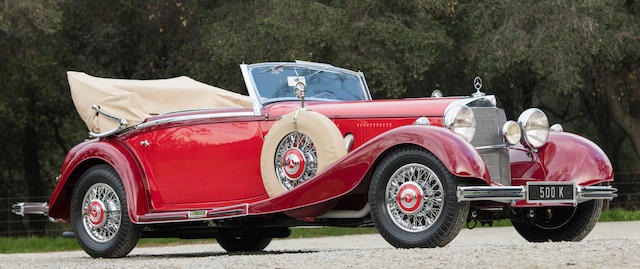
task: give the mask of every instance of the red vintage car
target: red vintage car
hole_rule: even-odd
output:
[[[393,100],[372,100],[363,74],[325,64],[298,61],[240,65],[249,96],[239,95],[188,79],[141,81],[96,78],[80,73],[68,73],[75,104],[94,137],[74,147],[65,159],[57,185],[49,203],[17,203],[12,210],[19,214],[41,213],[59,221],[70,221],[79,244],[91,257],[123,257],[131,251],[141,237],[215,238],[226,251],[261,251],[274,238],[289,237],[291,227],[306,226],[375,227],[391,245],[401,248],[445,246],[455,238],[465,223],[489,222],[509,218],[518,232],[529,241],[580,241],[593,229],[600,214],[603,200],[615,198],[617,190],[607,185],[614,179],[610,160],[597,145],[581,136],[563,131],[560,125],[548,126],[548,119],[540,109],[532,108],[525,110],[516,121],[506,119],[504,110],[496,106],[496,97],[480,92],[482,81],[476,77],[473,96],[444,98],[437,90],[428,98]]]

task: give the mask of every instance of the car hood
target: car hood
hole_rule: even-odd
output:
[[[432,117],[442,117],[447,106],[461,97],[448,97],[446,98],[397,99],[393,100],[359,101],[347,102],[327,102],[305,101],[305,108],[314,111],[321,113],[328,117],[333,119],[350,118],[384,118],[417,117],[423,116]],[[270,104],[263,108],[263,113],[267,115],[269,119],[276,119],[285,114],[300,108],[301,102],[297,101],[289,101]]]

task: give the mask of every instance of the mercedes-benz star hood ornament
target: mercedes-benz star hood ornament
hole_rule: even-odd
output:
[[[474,97],[481,97],[487,95],[479,90],[483,87],[481,86],[483,86],[481,78],[478,76],[474,78],[474,82],[473,83],[476,90],[476,92],[471,95]]]

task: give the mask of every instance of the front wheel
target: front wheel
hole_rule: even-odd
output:
[[[535,218],[529,221],[522,221],[512,220],[512,224],[516,230],[522,237],[531,242],[564,241],[580,241],[586,237],[594,228],[601,213],[603,200],[591,200],[586,202],[578,204],[577,207],[567,207],[539,208],[534,210]]]
[[[89,169],[82,175],[73,191],[71,203],[71,221],[77,240],[86,253],[95,258],[116,258],[126,256],[135,246],[139,238],[139,231],[129,218],[126,197],[123,185],[117,173],[110,167],[106,165],[98,165]]]
[[[272,239],[273,238],[268,237],[250,236],[223,236],[215,239],[220,245],[220,246],[228,252],[261,251],[268,246]]]
[[[458,178],[449,172],[446,168],[432,153],[420,148],[405,148],[396,151],[385,157],[378,165],[373,175],[369,190],[369,200],[372,218],[376,227],[385,240],[395,247],[402,248],[444,246],[454,239],[461,229],[466,219],[469,208],[469,202],[457,202],[456,191],[458,184]]]

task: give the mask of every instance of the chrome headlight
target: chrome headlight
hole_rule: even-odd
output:
[[[474,115],[472,110],[468,106],[464,105],[455,105],[457,106],[450,107],[445,113],[443,122],[445,127],[450,129],[451,131],[460,136],[467,141],[471,142],[474,136],[476,129],[476,124]]]
[[[539,148],[543,146],[546,142],[548,137],[549,132],[549,128],[547,116],[539,109],[535,108],[531,108],[526,110],[519,116],[518,121],[523,130],[523,139],[526,144],[534,148]]]
[[[514,121],[509,120],[511,121],[507,121],[503,126],[502,131],[505,141],[510,145],[514,145],[517,144],[520,140],[522,136],[521,129],[520,125]]]

